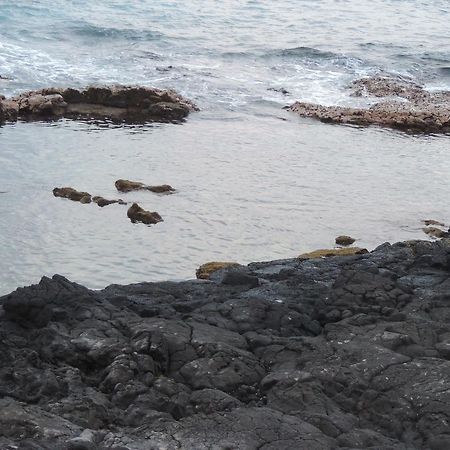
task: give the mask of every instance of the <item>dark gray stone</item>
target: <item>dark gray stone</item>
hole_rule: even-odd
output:
[[[361,448],[407,450],[448,448],[450,432],[450,273],[448,263],[450,240],[433,242],[411,242],[380,246],[372,253],[346,259],[341,257],[306,261],[295,259],[258,263],[221,270],[211,282],[143,283],[126,286],[112,285],[102,291],[91,291],[62,277],[45,278],[37,285],[19,289],[0,300],[0,448],[29,450],[156,449],[232,449],[253,450]]]

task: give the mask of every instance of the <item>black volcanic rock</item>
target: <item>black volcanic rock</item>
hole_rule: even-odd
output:
[[[58,276],[43,278],[38,285],[22,288],[0,299],[0,448],[5,449],[218,449],[267,450],[318,449],[444,449],[450,446],[450,239],[433,242],[416,241],[383,245],[369,254],[321,259],[293,259],[230,267],[208,281],[143,283],[126,286],[112,285],[101,291],[92,291]]]

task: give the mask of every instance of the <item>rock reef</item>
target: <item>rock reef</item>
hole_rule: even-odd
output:
[[[366,96],[383,98],[368,108],[357,108],[338,106],[326,106],[302,102],[297,102],[287,108],[303,117],[310,117],[328,123],[348,124],[365,126],[370,125],[377,125],[408,131],[432,133],[450,133],[450,91],[430,92],[425,90],[417,84],[401,79],[382,77],[373,77],[355,81],[351,86],[353,96]]]
[[[182,120],[192,111],[198,110],[194,104],[173,91],[145,87],[123,86],[94,86],[79,90],[72,88],[50,88],[27,92],[8,99],[0,98],[0,121],[31,120],[53,119],[64,117],[70,118],[107,119],[123,122],[169,122]]]
[[[52,450],[75,449],[292,450],[363,449],[410,450],[419,449],[442,450],[450,447],[450,239],[432,242],[418,241],[383,245],[372,252],[361,255],[307,260],[293,259],[259,263],[222,269],[215,281],[144,283],[126,286],[112,285],[101,291],[91,291],[58,275],[0,298],[0,448]]]

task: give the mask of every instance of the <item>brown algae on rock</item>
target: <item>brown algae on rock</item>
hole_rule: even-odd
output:
[[[310,252],[301,254],[297,257],[300,259],[307,259],[324,258],[336,256],[349,256],[360,255],[368,253],[368,250],[364,248],[354,247],[347,248],[325,249],[320,249]]]
[[[221,269],[231,267],[237,267],[241,264],[234,262],[209,262],[202,265],[197,269],[196,274],[197,279],[204,279],[208,280],[211,274]]]

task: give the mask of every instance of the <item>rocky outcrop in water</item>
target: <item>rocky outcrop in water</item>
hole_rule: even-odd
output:
[[[62,117],[96,119],[110,119],[115,121],[134,122],[146,122],[151,121],[164,122],[179,121],[186,117],[191,111],[197,110],[195,105],[173,91],[144,87],[120,86],[104,86],[102,87],[90,87],[81,90],[70,88],[50,88],[27,92],[12,98],[0,100],[0,121],[31,120],[53,119]]]
[[[162,217],[157,212],[153,212],[145,210],[136,203],[133,203],[131,207],[127,210],[127,215],[133,224],[139,222],[149,225],[156,224],[163,221]]]
[[[170,194],[176,191],[172,186],[166,184],[162,185],[150,186],[143,183],[122,179],[120,179],[115,182],[115,186],[118,191],[126,193],[139,190],[147,190],[155,193],[164,194]]]
[[[93,196],[87,192],[79,191],[71,187],[64,187],[60,188],[56,187],[53,190],[53,196],[58,197],[69,199],[73,201],[77,201],[81,203],[86,204],[93,202],[97,204],[100,208],[108,205],[115,204],[125,205],[128,204],[121,199],[108,200],[103,197],[99,196]]]
[[[382,246],[367,255],[304,260],[294,259],[251,264],[217,271],[212,282],[201,281],[146,283],[124,286],[112,285],[101,291],[91,291],[60,276],[44,278],[38,285],[22,288],[0,299],[0,448],[7,450],[124,449],[210,450],[217,449],[264,450],[388,449],[392,450],[447,449],[450,445],[450,239],[433,242],[415,241]]]
[[[357,125],[379,125],[404,130],[432,133],[450,133],[450,91],[434,92],[425,91],[421,86],[404,80],[381,77],[374,77],[355,81],[351,87],[355,96],[370,96],[384,98],[366,109],[337,106],[326,106],[302,102],[297,102],[287,108],[303,117],[311,117],[327,123],[335,123]]]
[[[56,187],[53,190],[53,196],[58,197],[69,199],[73,201],[77,201],[84,204],[91,203],[92,199],[91,195],[87,192],[77,190],[71,187],[64,187],[60,188]]]

